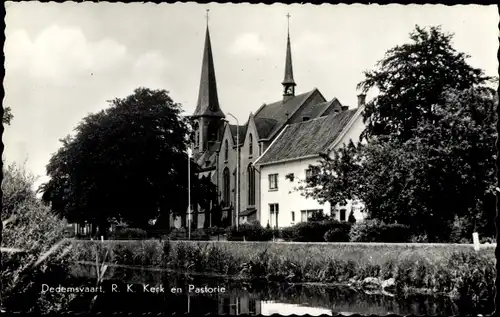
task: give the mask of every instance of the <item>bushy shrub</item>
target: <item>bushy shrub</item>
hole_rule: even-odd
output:
[[[64,241],[64,234],[65,224],[61,219],[51,212],[49,207],[43,204],[36,196],[32,189],[34,178],[21,167],[11,165],[4,168],[4,179],[2,183],[4,208],[1,221],[6,221],[3,231],[2,247],[14,248],[24,250],[24,253],[2,253],[3,268],[1,273],[3,305],[8,311],[37,312],[45,313],[62,310],[71,298],[72,294],[54,293],[41,294],[40,290],[43,283],[54,285],[65,283],[68,276],[72,260],[69,256],[68,246]],[[59,246],[44,260],[38,264],[36,263],[42,256],[54,246]]]
[[[348,242],[349,240],[349,230],[344,230],[341,228],[335,228],[327,231],[324,236],[324,240],[327,242]]]
[[[209,234],[207,233],[207,229],[200,228],[196,229],[192,229],[190,233],[187,228],[174,228],[167,236],[166,238],[170,240],[189,240],[187,239],[195,240],[209,240]]]
[[[138,228],[122,228],[124,229],[119,229],[111,234],[110,239],[113,240],[134,240],[147,239],[148,236],[146,231],[142,229]]]
[[[273,231],[274,230],[262,227],[259,222],[254,222],[250,223],[240,224],[237,230],[236,227],[232,227],[228,230],[227,237],[227,241],[240,241],[244,240],[249,241],[269,241],[273,239]]]
[[[349,234],[351,242],[410,242],[412,234],[409,226],[398,224],[385,224],[385,223],[375,219],[365,220],[365,221],[353,224]]]
[[[344,232],[348,234],[351,225],[347,222],[341,222],[334,220],[325,220],[323,221],[315,221],[301,222],[293,226],[286,228],[282,229],[281,235],[283,239],[288,241],[305,242],[324,242],[326,232],[332,229],[337,229],[338,235]]]

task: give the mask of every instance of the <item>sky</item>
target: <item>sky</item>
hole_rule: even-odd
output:
[[[109,107],[106,100],[128,96],[138,87],[168,90],[174,101],[180,103],[187,114],[193,113],[197,101],[206,23],[206,9],[210,9],[209,21],[220,105],[223,111],[235,115],[241,124],[264,103],[270,103],[281,99],[284,70],[287,27],[286,13],[290,13],[290,32],[296,94],[318,88],[328,101],[337,97],[343,105],[356,106],[356,84],[363,79],[363,71],[371,70],[389,48],[409,42],[409,34],[417,24],[423,27],[441,25],[443,31],[454,34],[454,48],[470,55],[469,63],[492,76],[498,75],[498,15],[496,6],[462,5],[306,5],[198,4],[194,3],[180,4],[60,3],[6,2],[5,76],[4,81],[5,97],[2,104],[11,107],[14,118],[10,126],[6,126],[3,141],[5,145],[4,157],[7,163],[25,164],[26,169],[38,177],[37,184],[47,181],[45,166],[61,144],[59,140],[72,132],[83,117]]]

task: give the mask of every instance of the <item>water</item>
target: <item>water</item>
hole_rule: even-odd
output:
[[[111,268],[106,273],[106,280],[102,283],[104,293],[99,293],[91,305],[95,293],[78,295],[70,304],[68,309],[75,312],[87,312],[91,306],[93,312],[151,312],[207,314],[253,314],[269,315],[274,314],[288,315],[292,314],[327,315],[343,314],[382,315],[390,314],[405,315],[454,315],[459,313],[476,314],[487,314],[493,311],[493,304],[474,306],[466,301],[453,301],[447,297],[429,296],[417,296],[401,297],[367,293],[344,287],[327,287],[315,285],[299,285],[256,283],[245,283],[213,278],[174,275],[158,271],[134,270],[119,268]],[[95,276],[95,268],[91,266],[79,266],[72,275],[80,279],[75,283],[82,284],[95,285],[95,279],[90,279],[89,276]],[[206,287],[213,292],[201,294],[194,291]],[[163,287],[164,292],[150,293],[156,288]]]

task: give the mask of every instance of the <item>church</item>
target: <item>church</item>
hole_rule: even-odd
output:
[[[286,182],[285,176],[293,173],[297,178],[306,174],[308,164],[313,163],[319,159],[319,153],[332,150],[350,139],[355,140],[364,128],[360,114],[364,104],[365,95],[359,95],[357,108],[351,110],[334,97],[327,99],[317,88],[301,93],[296,93],[296,83],[294,77],[290,34],[289,29],[287,35],[281,98],[275,101],[266,103],[249,113],[248,119],[244,125],[229,124],[225,114],[219,103],[215,68],[208,24],[205,39],[198,98],[194,113],[190,116],[194,124],[195,138],[192,148],[193,158],[200,167],[199,177],[208,177],[217,188],[217,204],[221,210],[222,225],[229,226],[258,220],[263,226],[269,225],[279,227],[292,225],[300,221],[306,221],[311,212],[323,209],[328,215],[335,209],[327,205],[321,206],[316,202],[303,197],[288,185],[280,192],[280,184]],[[204,222],[204,212],[195,208],[192,215],[197,218],[198,227],[202,227]],[[339,213],[340,221],[347,217]],[[356,218],[363,218],[359,211]],[[176,220],[176,227],[180,223]]]

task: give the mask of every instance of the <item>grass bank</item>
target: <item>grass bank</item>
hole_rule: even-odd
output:
[[[265,279],[269,281],[310,282],[348,284],[376,288],[384,282],[392,288],[392,292],[402,294],[416,292],[427,292],[447,294],[456,297],[469,297],[475,301],[492,298],[494,293],[495,267],[496,260],[493,247],[483,248],[476,252],[471,245],[455,244],[393,244],[371,243],[280,243],[258,242],[204,242],[144,240],[140,241],[74,241],[75,259],[83,261],[95,261],[96,251],[99,251],[101,261],[108,252],[106,261],[119,264],[161,267],[186,272],[202,272],[236,276],[245,279]]]

